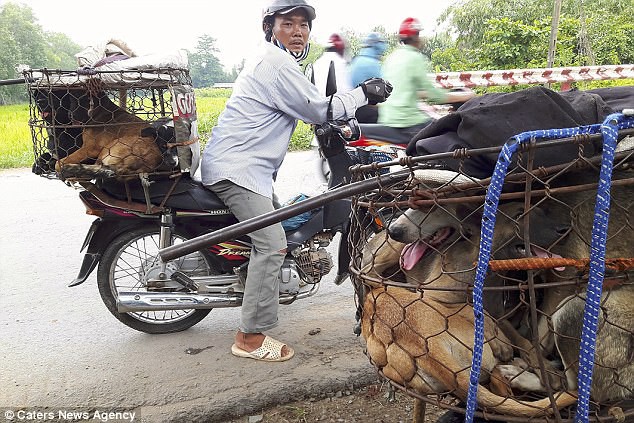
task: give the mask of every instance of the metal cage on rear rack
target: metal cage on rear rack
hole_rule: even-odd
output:
[[[93,69],[70,71],[44,69],[23,71],[30,98],[30,124],[34,151],[34,173],[47,177],[56,177],[69,181],[88,181],[100,178],[126,180],[137,178],[139,174],[155,177],[190,171],[197,166],[199,157],[195,101],[189,71],[184,68],[160,68],[149,67],[140,69],[98,70]]]

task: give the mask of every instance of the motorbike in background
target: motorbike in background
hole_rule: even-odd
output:
[[[395,160],[406,156],[406,149],[410,139],[393,128],[378,124],[360,123],[361,134],[358,140],[346,143],[346,149],[354,164],[366,165],[375,162],[385,162]],[[434,120],[436,120],[457,110],[464,102],[433,105],[420,101],[418,107]],[[330,176],[330,168],[325,158],[317,148],[317,157],[315,161],[318,175],[322,183],[328,183]],[[464,92],[473,92],[469,89],[457,88],[449,91]],[[392,171],[391,167],[381,170],[382,174]],[[313,139],[312,148],[318,147],[316,140]],[[401,169],[397,165],[396,169]]]

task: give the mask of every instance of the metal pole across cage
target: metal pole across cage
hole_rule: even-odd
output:
[[[410,170],[404,170],[349,184],[299,202],[235,224],[201,236],[159,250],[159,255],[163,261],[168,261],[194,252],[216,243],[241,236],[282,221],[289,218],[322,206],[327,203],[352,196],[378,188],[383,185],[399,182],[408,178],[411,174]]]

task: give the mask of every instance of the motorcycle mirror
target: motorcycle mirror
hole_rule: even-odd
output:
[[[325,92],[327,97],[329,97],[333,95],[337,92],[337,86],[336,79],[334,62],[331,61],[327,77],[326,90]]]

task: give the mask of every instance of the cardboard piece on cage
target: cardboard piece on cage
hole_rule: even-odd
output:
[[[454,113],[438,119],[422,130],[412,139],[407,148],[407,154],[417,156],[452,151],[459,148],[471,149],[502,146],[513,136],[525,131],[546,129],[575,127],[599,123],[614,110],[599,94],[579,91],[573,91],[558,93],[543,87],[534,87],[519,91],[501,94],[497,93],[487,94],[472,99],[467,102]],[[578,146],[571,144],[541,150],[537,149],[534,166],[550,166],[571,161],[578,156]],[[497,152],[467,159],[462,162],[464,171],[470,175],[480,178],[491,177],[498,156]],[[615,87],[609,91],[602,92],[603,96],[615,99],[625,96],[634,101],[634,94],[619,87]],[[585,145],[584,156],[596,155],[601,146]],[[445,165],[456,171],[461,163],[459,159],[445,160]]]

